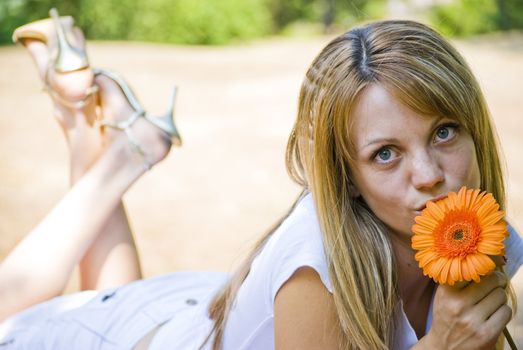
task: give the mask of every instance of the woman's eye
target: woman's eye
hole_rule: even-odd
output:
[[[455,136],[458,126],[459,125],[453,124],[449,125],[443,125],[439,127],[436,131],[436,134],[435,141],[443,141],[451,139]]]
[[[446,127],[442,128],[440,128],[437,133],[437,136],[442,139],[446,139],[449,136],[450,132],[448,128]]]
[[[376,152],[373,159],[380,163],[385,163],[389,162],[394,159],[394,153],[392,149],[387,147],[383,147]]]

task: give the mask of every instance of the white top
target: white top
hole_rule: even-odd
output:
[[[86,296],[85,292],[54,299],[16,315],[0,325],[0,343],[13,341],[4,349],[39,349],[52,344],[53,349],[70,349],[72,344],[74,349],[128,349],[139,339],[158,324],[163,324],[150,345],[150,350],[177,349],[198,350],[213,325],[207,314],[208,303],[227,278],[227,274],[189,272],[185,273],[176,273],[135,282],[125,286]],[[319,224],[311,195],[307,194],[297,205],[289,216],[268,240],[265,246],[253,262],[250,273],[240,288],[225,328],[223,350],[267,350],[274,349],[274,302],[276,294],[281,287],[299,267],[307,266],[316,270],[326,288],[332,292]],[[507,272],[512,277],[523,262],[523,240],[509,227],[511,234],[506,243]],[[395,335],[394,349],[402,350],[408,349],[417,342],[417,338],[400,304],[397,315],[401,321]],[[432,323],[432,304],[427,321],[427,331]],[[204,349],[211,349],[210,342]],[[75,299],[83,299],[78,303]]]

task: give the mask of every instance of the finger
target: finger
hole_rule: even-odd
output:
[[[493,290],[498,287],[505,288],[507,281],[507,277],[503,272],[499,271],[495,271],[488,275],[489,276],[482,277],[480,283],[472,283],[465,287],[463,291],[467,296],[471,304],[476,304],[485,297]]]
[[[505,289],[498,287],[491,291],[485,298],[478,302],[475,308],[478,316],[482,320],[487,320],[493,314],[501,307],[506,304],[508,299]]]
[[[491,315],[489,319],[483,324],[481,331],[486,338],[493,339],[497,338],[512,318],[512,310],[507,304],[503,305]]]

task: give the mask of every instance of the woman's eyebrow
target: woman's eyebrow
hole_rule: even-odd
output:
[[[451,119],[449,118],[444,117],[440,116],[436,116],[438,117],[434,117],[434,121],[431,123],[430,130],[434,129],[437,124],[440,123],[441,120],[446,119]]]
[[[399,141],[398,139],[394,138],[376,138],[366,143],[362,148],[363,149],[364,149],[375,144],[390,143],[398,143]]]
[[[368,142],[361,148],[362,150],[372,145],[386,143],[384,144],[393,143],[397,143],[400,141],[396,138],[376,138]],[[439,116],[437,117],[433,117],[434,120],[433,120],[428,129],[428,130],[432,131],[443,119],[451,119],[444,117]]]

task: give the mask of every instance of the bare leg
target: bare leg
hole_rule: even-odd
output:
[[[138,254],[123,204],[121,200],[110,214],[80,262],[80,286],[82,290],[93,289],[101,289],[119,285],[141,278],[141,272]],[[96,102],[93,98],[84,109],[73,109],[54,103],[55,113],[66,137],[70,153],[70,179],[72,186],[84,175],[101,153],[105,141],[97,128],[93,126],[96,118],[95,108]],[[58,75],[51,71],[48,77],[55,90],[59,91],[75,100],[82,97],[88,87],[92,85],[93,81],[92,73],[88,70]],[[25,45],[36,63],[41,77],[45,76],[50,60],[49,50],[43,42],[26,40]],[[78,33],[79,40],[83,42],[83,37]]]
[[[61,293],[69,278],[74,267],[98,238],[99,233],[121,202],[122,195],[144,172],[143,158],[134,151],[124,133],[108,129],[107,134],[108,144],[97,161],[35,229],[30,232],[15,248],[0,265],[0,320],[36,303],[49,299]],[[169,150],[170,145],[162,131],[144,119],[139,119],[132,127],[137,139],[147,153],[149,162],[154,164],[163,159]],[[101,81],[102,98],[106,100],[108,113],[118,113],[129,115],[130,109],[117,87],[106,81]]]

